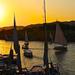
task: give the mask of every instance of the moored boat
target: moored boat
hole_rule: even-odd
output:
[[[33,56],[32,51],[29,49],[25,49],[24,52],[24,56],[27,57],[32,58]]]
[[[29,49],[29,44],[27,32],[25,32],[25,42],[23,46],[22,47],[23,51],[24,49],[24,56],[30,58],[34,57],[33,56],[33,54],[30,48]]]
[[[62,46],[58,45],[59,46],[55,46],[54,49],[55,50],[67,51],[67,47],[66,46]]]
[[[67,41],[61,28],[59,25],[59,22],[56,22],[56,30],[54,43],[55,43],[54,49],[56,50],[67,51]]]

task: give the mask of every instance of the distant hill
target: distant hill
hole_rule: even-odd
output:
[[[9,27],[4,27],[0,28],[0,30],[9,30],[13,29],[13,26],[7,26]],[[17,29],[20,30],[21,28],[21,30],[25,27],[23,26],[17,26]]]
[[[43,41],[44,39],[44,25],[42,24],[30,24],[32,25],[24,26],[17,26],[18,33],[19,39],[20,40],[24,40],[24,32],[27,31],[28,33],[28,37],[30,41]],[[71,21],[69,22],[58,22],[61,27],[63,31],[68,42],[75,42],[75,21]],[[9,26],[11,27],[6,27],[0,28],[0,39],[7,40],[13,40],[13,34],[12,36],[13,32],[13,26]],[[46,24],[47,28],[48,36],[48,40],[51,41],[50,34],[51,33],[53,37],[54,40],[55,30],[56,24],[57,22],[51,22],[53,23],[48,23]]]

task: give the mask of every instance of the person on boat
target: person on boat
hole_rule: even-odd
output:
[[[9,59],[9,63],[12,64],[14,62],[13,55],[13,51],[14,50],[10,49]]]
[[[25,49],[29,49],[29,43],[27,42],[24,43]]]
[[[51,61],[50,66],[51,66],[49,70],[50,74],[53,75],[60,75],[59,71],[55,69],[55,68],[52,62]]]

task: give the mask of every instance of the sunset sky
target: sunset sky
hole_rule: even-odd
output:
[[[15,14],[17,25],[26,25],[39,23],[43,23],[44,21],[43,16],[44,18],[43,9],[43,0],[0,0],[0,27],[8,26],[12,26],[13,24],[13,22],[14,12]],[[66,21],[75,20],[75,0],[46,0],[46,6],[47,14],[46,12],[47,16],[47,22],[52,22],[57,20],[62,21]]]

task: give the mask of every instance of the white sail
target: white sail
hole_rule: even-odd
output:
[[[64,34],[58,23],[56,24],[56,28],[55,39],[55,43],[61,44],[62,45],[66,45],[67,43],[66,39],[65,38]]]

